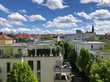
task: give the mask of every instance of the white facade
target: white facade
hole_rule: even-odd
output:
[[[80,52],[80,49],[83,48],[87,49],[91,51],[103,49],[104,47],[104,42],[91,41],[86,42],[88,41],[85,42],[81,41],[75,41],[73,42],[75,47],[75,50],[76,48],[77,52]]]
[[[40,79],[39,77],[40,81],[41,82],[54,82],[54,76],[55,78],[54,73],[55,75],[54,70],[54,66],[56,65],[56,61],[61,60],[61,58],[59,57],[24,57],[23,60],[27,62],[30,61],[34,62],[33,63],[33,72],[36,76],[36,78],[39,71],[40,75]],[[0,75],[2,79],[2,82],[6,82],[7,81],[7,77],[8,73],[7,70],[7,63],[11,64],[10,65],[10,68],[8,68],[9,69],[11,69],[14,62],[15,62],[23,59],[19,58],[18,59],[16,58],[2,58],[1,60],[0,58],[0,63],[1,71]],[[40,66],[41,69],[39,70],[37,70],[37,61],[40,61],[41,68]]]
[[[39,45],[37,44],[31,44],[33,45],[28,45],[22,46],[24,45],[18,46],[9,45],[12,47],[2,46],[4,45],[0,46],[0,74],[1,80],[0,82],[7,82],[7,78],[9,75],[11,69],[13,65],[16,61],[23,61],[28,62],[28,63],[31,67],[33,71],[33,72],[36,76],[37,78],[38,76],[38,81],[41,82],[55,82],[56,80],[55,78],[57,71],[55,66],[59,64],[60,64],[61,67],[63,62],[63,57],[62,57],[60,52],[54,50],[58,50],[54,48],[56,47],[55,46],[50,44],[51,45],[43,44],[44,45],[40,44]],[[67,72],[65,67],[65,71],[61,71],[61,68],[59,72],[62,73],[67,73],[69,76],[71,72],[71,70],[70,70]],[[62,79],[58,80],[59,82],[61,81],[66,82],[71,80],[60,80]],[[5,56],[3,55],[8,55],[6,53],[13,56]],[[13,51],[8,51],[11,50]]]

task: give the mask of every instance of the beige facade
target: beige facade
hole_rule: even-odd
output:
[[[3,34],[1,35],[0,36],[0,45],[10,45],[14,43],[14,42],[13,38],[7,36]]]
[[[7,78],[9,75],[11,69],[13,65],[16,61],[23,61],[28,62],[28,63],[32,69],[34,74],[35,74],[37,78],[38,76],[38,81],[41,82],[54,82],[58,81],[57,79],[56,81],[55,77],[58,71],[57,71],[55,66],[58,64],[60,64],[60,66],[62,66],[63,60],[63,59],[60,52],[56,51],[57,49],[56,50],[55,46],[49,45],[51,46],[47,45],[27,45],[23,46],[23,44],[20,45],[19,46],[13,45],[8,46],[4,45],[5,46],[1,45],[0,48],[0,67],[1,69],[0,74],[1,78],[1,82],[7,82]],[[70,75],[71,71],[66,70],[66,69],[65,67],[65,71],[63,71],[61,70],[62,68],[60,69],[59,73],[67,73],[65,74]],[[71,80],[69,79],[65,80],[60,79],[58,80],[60,81],[58,82],[63,81],[66,82]],[[7,56],[8,55],[10,56]]]
[[[40,82],[54,82],[54,76],[55,78],[54,73],[54,67],[56,63],[56,61],[61,60],[60,57],[25,57],[24,56],[23,61],[29,62],[30,61],[34,62],[33,63],[33,74],[34,72],[37,78],[37,74],[39,73],[40,75],[39,76]],[[13,63],[20,60],[21,61],[23,60],[21,58],[16,59],[18,58],[2,58],[1,60],[0,58],[0,63],[1,71],[0,75],[2,79],[2,82],[6,82],[7,81],[7,77],[9,73],[8,70],[11,70]],[[40,61],[40,66],[41,64],[40,70],[37,70],[37,61]],[[7,69],[7,65],[9,62],[10,66],[9,65]]]

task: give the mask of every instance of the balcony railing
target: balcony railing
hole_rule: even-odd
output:
[[[57,72],[71,72],[71,69],[69,68],[55,68],[54,71]]]
[[[55,82],[72,82],[69,80],[55,80]]]

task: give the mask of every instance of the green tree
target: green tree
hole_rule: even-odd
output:
[[[38,82],[36,77],[34,75],[30,67],[27,63],[23,62],[17,62],[13,64],[13,67],[10,73],[10,75],[8,79],[8,82]]]
[[[89,51],[83,48],[80,50],[80,54],[77,61],[77,65],[79,69],[80,75],[85,79],[86,79],[87,82],[89,81],[90,72],[91,66],[94,60],[94,56],[90,53],[89,52]]]
[[[70,51],[68,55],[68,60],[72,68],[72,72],[75,73],[77,73],[79,71],[77,65],[76,66],[77,60],[77,53],[73,47],[72,48],[71,46]]]
[[[13,55],[13,47],[11,46],[5,46],[4,49],[4,57],[12,57]]]
[[[77,60],[77,52],[75,50],[74,46],[70,43],[62,41],[60,41],[56,44],[58,45],[62,48],[62,52],[64,59],[64,61],[68,61],[70,64],[72,68],[72,72],[75,73],[79,72],[78,68],[76,64]]]
[[[63,49],[61,49],[62,51],[61,50],[64,60],[67,61],[68,59],[68,57],[71,53],[71,51],[73,48],[72,44],[69,43],[64,41],[60,41],[55,44],[58,45]]]
[[[90,77],[90,82],[110,82],[110,75],[109,77],[110,73],[110,60],[103,60],[97,63],[96,62],[91,66]]]
[[[63,56],[64,56],[65,52],[64,45],[64,41],[58,41],[57,43],[56,41],[56,46],[61,48],[60,49],[60,50]]]

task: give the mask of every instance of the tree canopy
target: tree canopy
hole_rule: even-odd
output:
[[[101,61],[97,63],[97,62],[93,64],[92,65],[90,72],[90,82],[110,82],[110,75],[109,77],[110,73],[110,60],[103,60]]]
[[[14,62],[13,67],[10,73],[8,80],[8,82],[38,82],[37,79],[33,73],[29,65],[25,62],[19,62],[21,61],[15,63]]]

